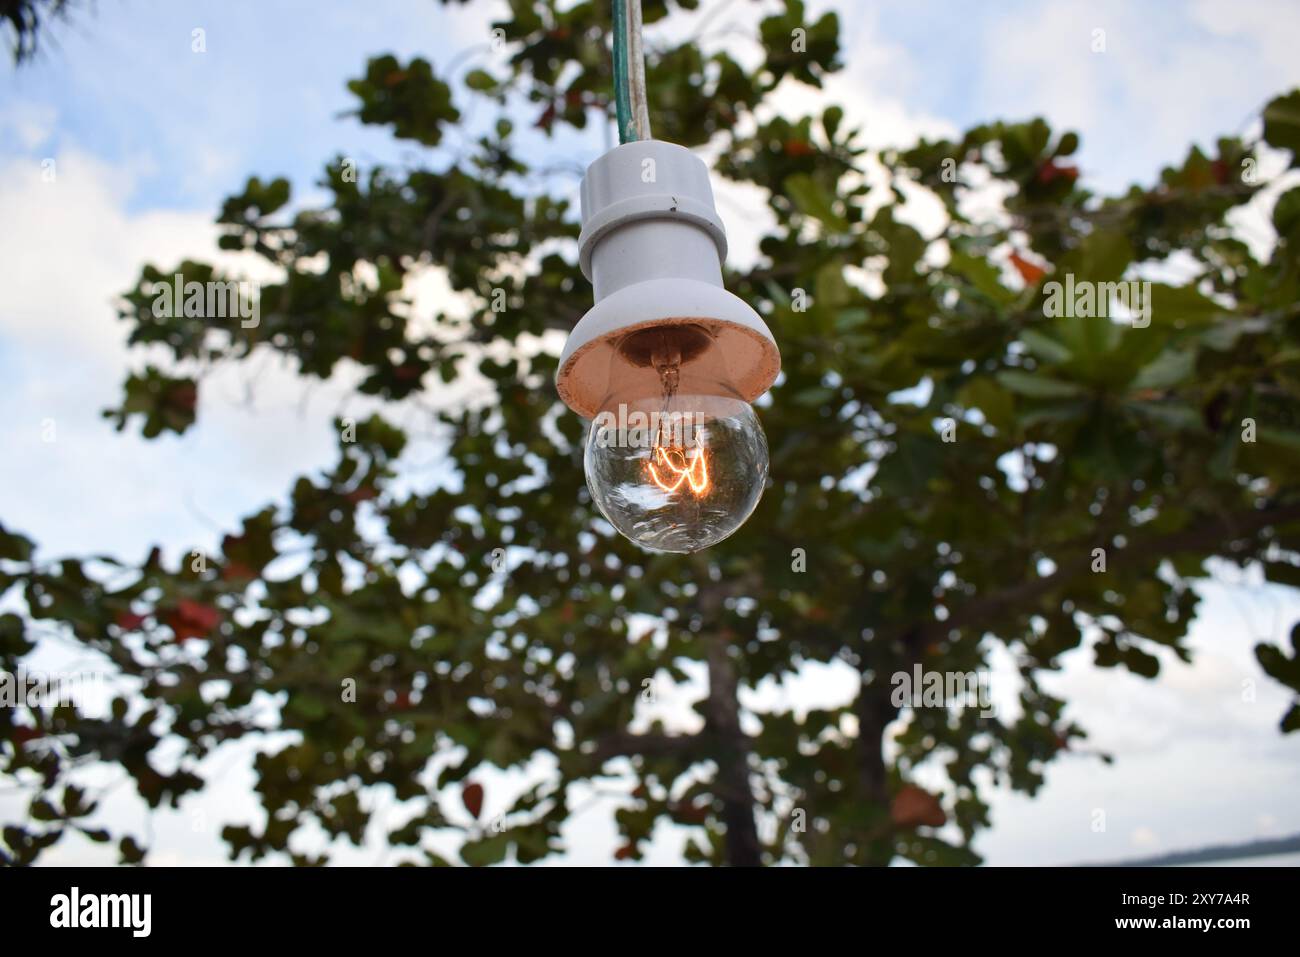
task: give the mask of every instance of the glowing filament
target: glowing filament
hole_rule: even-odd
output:
[[[647,467],[652,482],[666,492],[676,492],[685,482],[696,497],[702,497],[708,493],[711,484],[704,446],[698,446],[689,452],[679,447],[666,447],[656,443]]]

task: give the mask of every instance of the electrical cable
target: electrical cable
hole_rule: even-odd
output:
[[[620,145],[636,140],[634,123],[632,119],[629,84],[626,67],[627,61],[627,9],[624,0],[612,0],[613,12],[613,68],[616,117]]]
[[[629,55],[631,74],[631,98],[634,109],[634,118],[639,140],[647,140],[651,138],[644,54],[642,40],[642,7],[641,0],[626,0],[630,11],[629,36]]]
[[[649,139],[650,131],[642,39],[642,13],[640,0],[613,0],[613,45],[615,108],[620,144]]]

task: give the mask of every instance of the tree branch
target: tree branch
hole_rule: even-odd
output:
[[[703,734],[691,735],[671,735],[659,733],[639,734],[618,732],[598,738],[593,754],[600,763],[616,757],[675,755],[695,759],[702,759],[708,756],[707,736]]]
[[[900,640],[912,647],[921,647],[953,630],[977,624],[1005,611],[1032,603],[1080,574],[1088,572],[1092,562],[1091,553],[1084,553],[1076,560],[1062,564],[1050,575],[1013,586],[970,601],[953,611],[948,618],[887,632],[880,636],[886,641]],[[1195,527],[1155,537],[1145,542],[1134,542],[1109,556],[1110,566],[1152,561],[1153,556],[1163,557],[1185,551],[1201,550],[1218,545],[1228,546],[1268,526],[1300,519],[1300,503],[1224,516]]]

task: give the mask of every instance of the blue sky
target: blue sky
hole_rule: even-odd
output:
[[[286,173],[298,184],[308,183],[322,162],[346,143],[352,152],[390,151],[385,133],[334,119],[350,105],[343,81],[363,69],[366,53],[394,47],[444,60],[448,37],[436,30],[437,13],[420,23],[411,4],[367,4],[375,16],[340,19],[329,12],[330,6],[310,3],[234,4],[216,2],[146,3],[125,1],[97,5],[95,12],[55,29],[56,42],[32,68],[7,75],[6,86],[23,98],[31,97],[52,105],[60,117],[50,145],[55,149],[74,144],[113,164],[136,164],[141,173],[129,209],[211,209],[237,186],[245,173]],[[206,52],[198,56],[191,51],[193,29],[204,29]]]
[[[47,153],[76,146],[111,164],[131,164],[139,176],[127,210],[212,208],[251,172],[288,175],[299,188],[312,183],[325,159],[337,153],[390,161],[402,153],[387,134],[338,117],[353,105],[343,81],[360,74],[367,56],[383,51],[449,63],[486,43],[488,24],[505,6],[491,1],[445,7],[434,0],[376,0],[363,5],[282,0],[261,4],[104,0],[53,30],[46,51],[35,64],[0,76],[7,116],[39,109],[57,117],[42,147]],[[1236,130],[1266,98],[1297,78],[1283,56],[1294,15],[1284,3],[1052,3],[1033,0],[975,5],[943,0],[844,6],[845,78],[870,78],[868,99],[904,106],[911,115],[963,128],[977,122],[1041,113],[1085,132],[1082,160],[1089,175],[1111,185],[1149,176],[1193,139],[1207,145],[1219,132]],[[710,34],[753,21],[751,3],[732,0]],[[191,54],[191,30],[206,30],[206,54]],[[1106,53],[1091,52],[1094,28],[1106,29]],[[588,154],[600,149],[600,136],[586,136]],[[865,113],[869,130],[880,119]],[[813,13],[835,4],[812,3]],[[846,102],[860,99],[861,85]]]
[[[111,298],[132,284],[142,264],[214,257],[216,211],[252,175],[290,177],[299,203],[308,201],[324,163],[340,153],[366,163],[428,159],[426,154],[341,115],[353,105],[344,85],[378,52],[425,56],[439,67],[461,56],[459,71],[490,60],[488,26],[505,4],[477,1],[447,8],[431,0],[372,0],[368,3],[99,0],[54,32],[40,58],[22,69],[0,68],[0,256],[5,278],[0,319],[0,519],[41,541],[44,556],[108,552],[137,559],[158,541],[173,551],[194,543],[212,547],[239,517],[283,496],[295,476],[332,460],[330,418],[349,395],[349,373],[310,390],[272,359],[218,372],[205,387],[198,428],[151,443],[113,432],[98,411],[117,401],[128,357]],[[1250,117],[1273,94],[1300,83],[1300,6],[1283,2],[917,2],[808,4],[814,16],[830,5],[842,12],[845,70],[823,90],[782,89],[782,109],[817,111],[840,102],[874,144],[906,144],[919,135],[954,133],[976,122],[1041,114],[1084,137],[1079,159],[1088,182],[1104,191],[1151,179],[1195,142],[1209,145],[1218,133],[1250,130]],[[995,792],[993,829],[979,844],[994,864],[1100,860],[1300,829],[1300,736],[1285,741],[1274,730],[1287,696],[1259,673],[1250,651],[1256,640],[1279,638],[1300,615],[1295,596],[1224,570],[1191,636],[1199,657],[1190,667],[1169,659],[1157,683],[1092,669],[1081,655],[1050,683],[1072,701],[1072,713],[1119,760],[1110,768],[1082,755],[1059,761],[1037,800]],[[195,820],[256,813],[247,795],[246,753],[218,760],[221,782],[211,803],[161,816],[155,827],[167,855],[178,861],[220,860],[221,844]],[[812,668],[787,688],[759,688],[755,700],[797,704],[851,693],[849,674]],[[604,862],[615,840],[602,815],[590,812],[571,825],[571,861]],[[738,257],[750,255],[762,221],[746,217],[746,195],[722,186],[718,198]],[[753,33],[756,5],[734,0],[714,20],[704,40],[749,56],[734,31]],[[535,146],[581,165],[599,155],[605,132],[593,130]],[[117,791],[103,813],[129,826],[143,815]],[[411,452],[422,470],[436,468],[438,446],[429,440]],[[424,307],[442,303],[444,288],[431,276],[417,292]],[[652,859],[674,860],[678,847],[671,832],[657,841]],[[690,30],[689,23],[649,28],[647,42]],[[1112,826],[1101,835],[1090,830],[1091,813],[1106,807]],[[62,861],[100,860],[86,847],[60,849]],[[695,691],[686,687],[663,706],[680,712]],[[195,28],[205,30],[206,53],[190,50]],[[39,177],[46,158],[57,163],[54,184]],[[1242,682],[1258,681],[1257,699],[1244,701]],[[0,819],[15,815],[13,800],[0,799]],[[398,412],[419,432],[419,409]],[[577,178],[551,184],[576,196]],[[1092,50],[1097,29],[1105,31],[1105,52]]]

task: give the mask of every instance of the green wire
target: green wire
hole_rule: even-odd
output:
[[[639,138],[633,116],[630,95],[630,79],[628,55],[628,21],[626,0],[613,0],[613,32],[614,85],[616,114],[620,145],[635,141]]]

